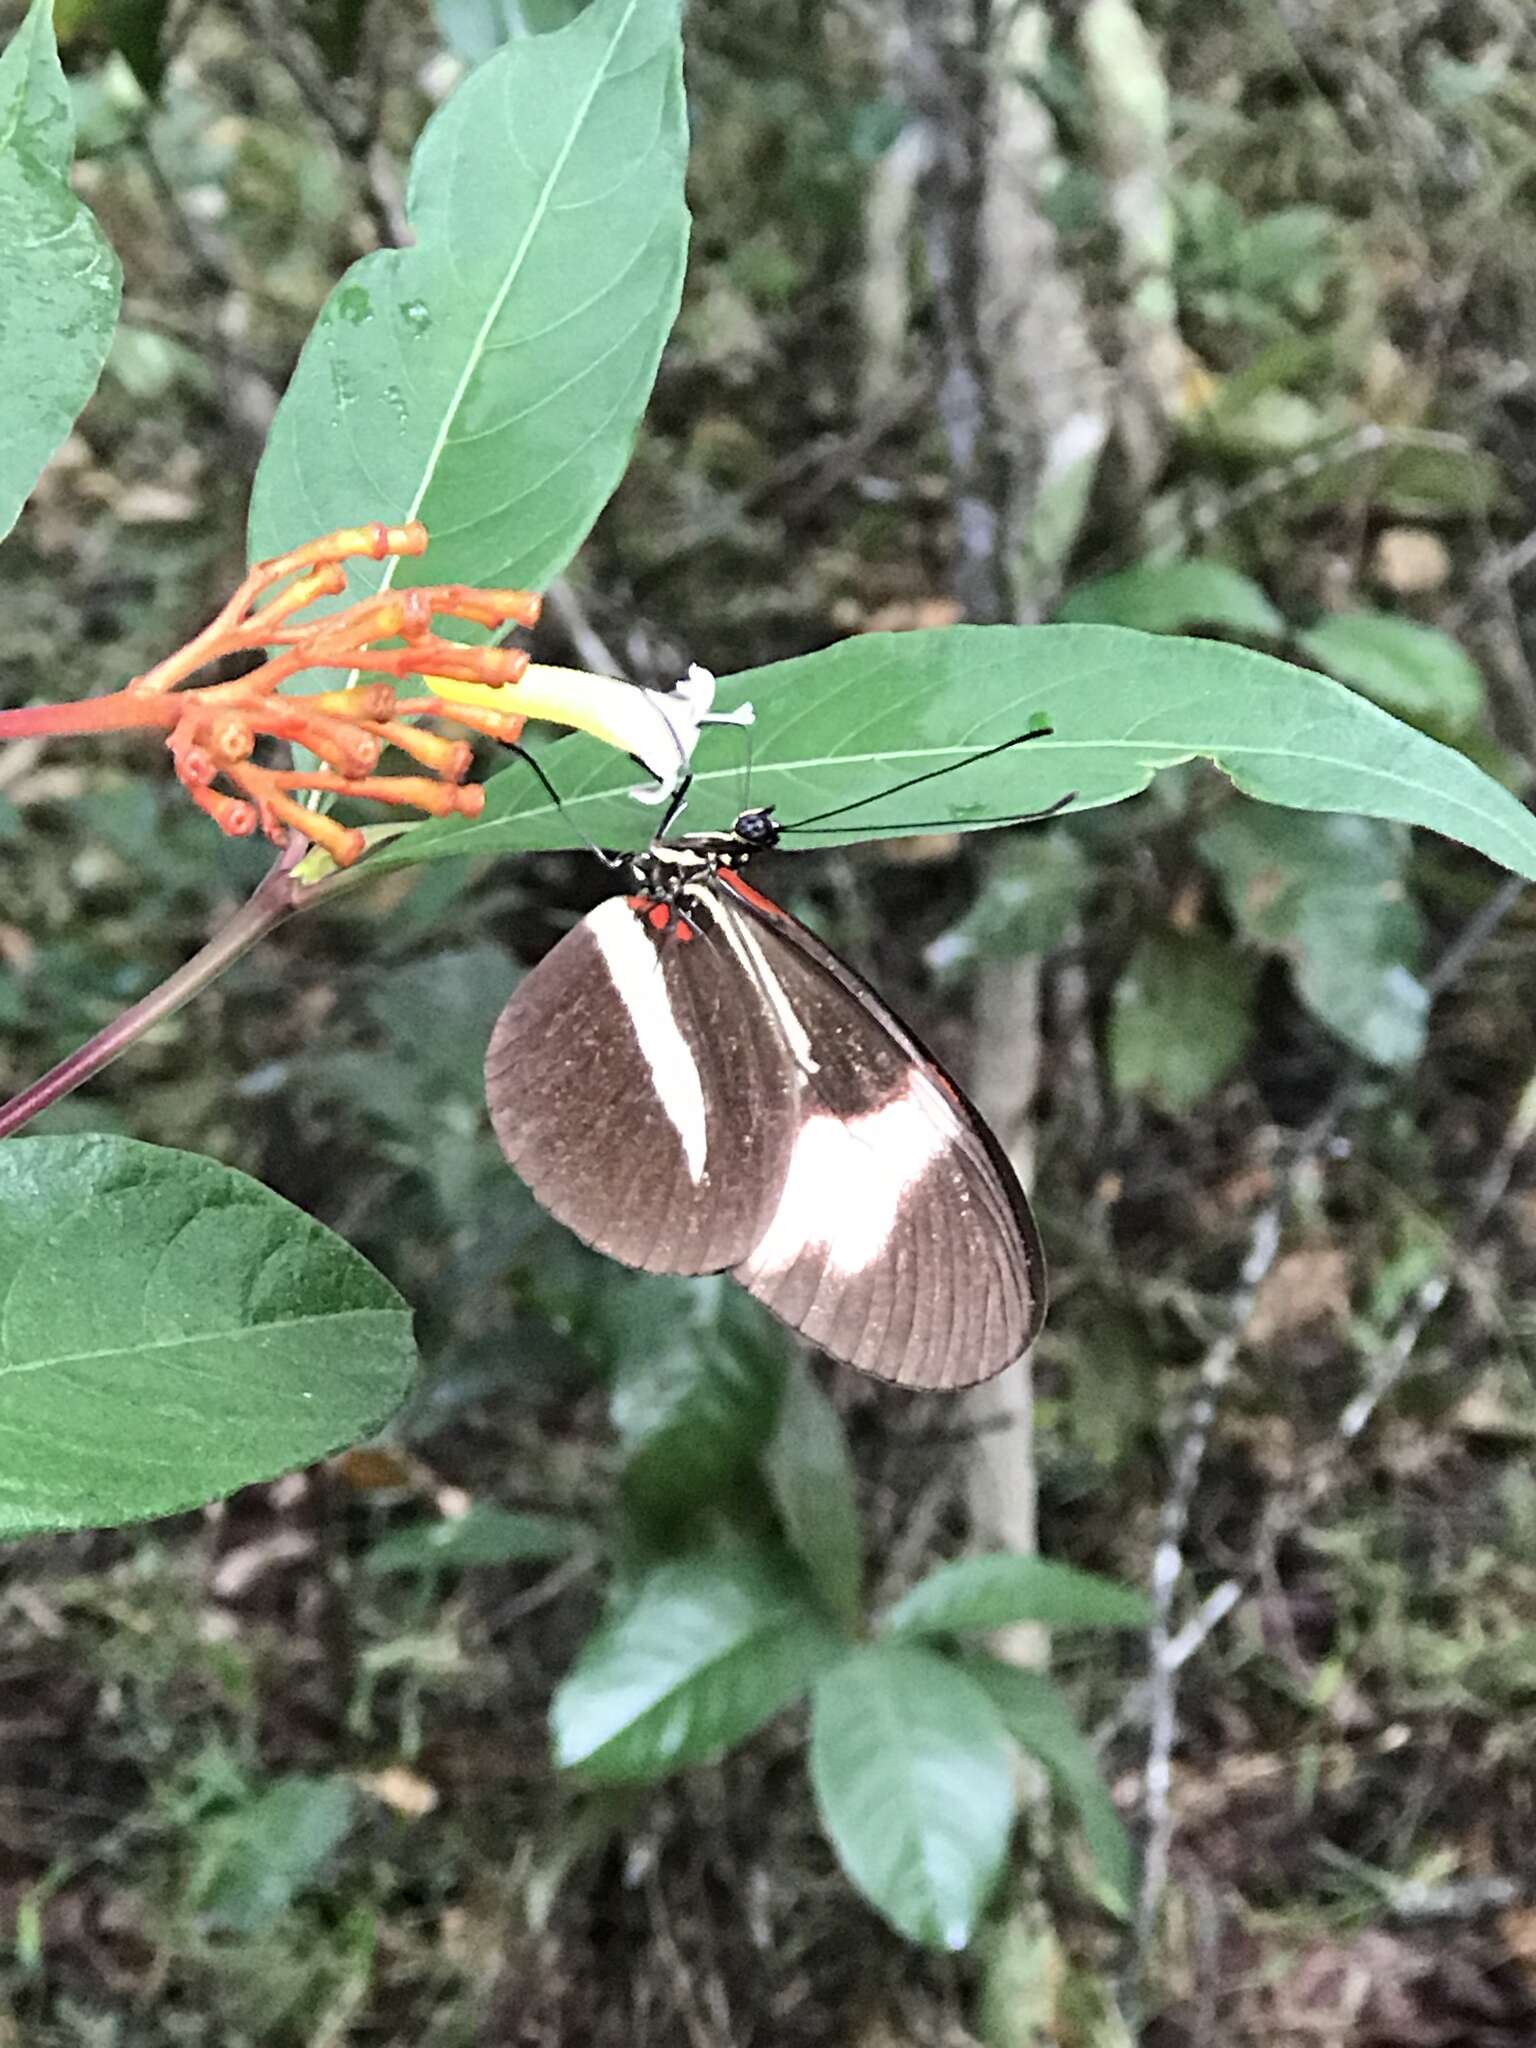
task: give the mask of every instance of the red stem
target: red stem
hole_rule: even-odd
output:
[[[174,698],[120,692],[76,701],[0,710],[0,740],[134,728],[173,726],[181,716],[184,706]]]
[[[299,899],[289,875],[309,847],[298,833],[289,833],[289,843],[246,902],[198,953],[151,992],[31,1085],[0,1106],[0,1139],[15,1134],[37,1115],[104,1069],[157,1023],[175,1013],[279,925],[297,908]]]

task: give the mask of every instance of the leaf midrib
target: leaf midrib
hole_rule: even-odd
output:
[[[1307,754],[1296,749],[1238,742],[1209,752],[1186,741],[1086,739],[1047,741],[1034,749],[1037,760],[1053,752],[1144,752],[1149,748],[1175,753],[1183,749],[1183,759],[1273,758],[1305,765],[1340,769],[1416,791],[1428,792],[1483,819],[1487,814],[1433,786],[1373,765],[1366,768],[1340,762],[1335,756]],[[988,749],[948,744],[924,749],[882,749],[873,753],[826,755],[792,759],[759,759],[753,763],[754,774],[785,774],[869,764],[896,765],[983,754]],[[557,815],[557,806],[547,802],[539,806],[475,822],[462,828],[465,834]],[[562,799],[558,812],[568,812],[580,805],[607,802],[625,793],[628,785],[616,783],[601,789],[579,792]],[[696,789],[740,779],[740,767],[696,771],[692,785]],[[1161,758],[1144,764],[1158,771],[1181,764],[1176,760]],[[965,823],[962,814],[954,822]]]
[[[616,51],[641,0],[631,0],[616,23],[605,53],[580,101],[561,148],[545,180],[534,209],[510,262],[502,285],[493,297],[475,336],[423,467],[421,476],[405,520],[416,520],[432,483],[471,380],[484,357],[489,334],[497,321],[524,263],[534,237],[546,217],[557,185],[601,88],[607,83]],[[391,587],[402,557],[391,556],[378,586],[381,591]]]
[[[379,1318],[397,1319],[410,1317],[408,1308],[380,1307],[325,1311],[241,1325],[174,1338],[148,1340],[138,1345],[119,1344],[90,1351],[77,1351],[22,1361],[0,1361],[0,1380],[33,1371],[93,1364],[112,1359],[129,1360],[169,1355],[183,1349],[211,1344],[234,1343],[259,1335],[323,1325],[327,1330]]]
[[[911,1723],[896,1712],[894,1701],[875,1684],[872,1713],[882,1722],[881,1754],[899,1759],[896,1791],[889,1802],[897,1809],[909,1846],[908,1867],[916,1870],[923,1892],[923,1917],[930,1929],[944,1933],[940,1885],[930,1861],[928,1846],[929,1829],[911,1765]],[[924,1729],[931,1754],[932,1724]]]

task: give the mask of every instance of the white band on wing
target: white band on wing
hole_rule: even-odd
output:
[[[902,1199],[923,1177],[950,1140],[948,1134],[912,1088],[874,1109],[852,1119],[813,1113],[798,1130],[777,1208],[764,1234],[741,1268],[742,1277],[759,1278],[788,1270],[811,1244],[825,1247],[829,1266],[845,1276],[863,1271],[881,1258],[894,1232]]]
[[[584,922],[596,942],[634,1030],[661,1107],[676,1132],[691,1179],[696,1186],[703,1178],[707,1149],[707,1118],[702,1083],[696,1062],[674,1014],[654,944],[627,899],[614,897],[598,906]]]

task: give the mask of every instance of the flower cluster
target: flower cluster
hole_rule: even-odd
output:
[[[439,585],[384,591],[304,623],[295,620],[309,605],[345,592],[347,560],[421,555],[429,537],[418,521],[391,527],[377,522],[339,530],[255,566],[214,619],[180,649],[109,697],[0,713],[0,737],[160,727],[183,787],[226,833],[244,837],[259,828],[279,846],[296,830],[347,867],[364,851],[366,835],[297,800],[306,791],[365,798],[439,815],[479,815],[485,791],[464,781],[472,762],[472,745],[407,722],[424,713],[509,743],[519,739],[527,713],[511,709],[530,658],[518,649],[460,644],[435,631],[437,620],[453,619],[492,629],[536,623],[541,599],[526,591]],[[435,696],[402,699],[396,684],[408,676],[477,686],[475,703],[447,706]],[[287,695],[281,686],[307,670],[359,672],[353,687]],[[277,769],[252,758],[263,737],[307,750],[322,765]],[[185,687],[214,661],[254,652],[265,658],[234,681]],[[378,774],[385,747],[396,747],[426,773]]]

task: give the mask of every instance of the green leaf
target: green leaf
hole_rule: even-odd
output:
[[[1297,637],[1297,645],[1331,674],[1359,690],[1386,709],[1420,726],[1452,736],[1465,732],[1481,718],[1484,701],[1483,679],[1476,666],[1456,642],[1440,631],[1402,617],[1369,611],[1334,614]]]
[[[1391,1067],[1411,1064],[1423,1046],[1429,998],[1414,972],[1422,947],[1422,921],[1406,894],[1405,873],[1409,850],[1404,833],[1370,818],[1326,817],[1308,820],[1234,802],[1200,838],[1200,851],[1218,875],[1231,916],[1247,937],[1290,962],[1300,994],[1312,1012],[1368,1058]]]
[[[1256,463],[1311,457],[1341,434],[1351,422],[1351,412],[1342,397],[1320,404],[1296,391],[1268,388],[1239,405],[1233,392],[1221,393],[1213,405],[1195,415],[1190,424],[1191,438],[1207,457],[1232,462]]]
[[[0,58],[0,384],[5,393],[5,426],[0,438],[0,539],[11,530],[43,467],[64,439],[99,379],[116,322],[120,291],[120,266],[88,209],[76,199],[67,180],[74,138],[73,113],[53,39],[50,0],[36,0]]]
[[[1117,1483],[1110,1470],[1142,1454],[1156,1439],[1162,1408],[1160,1388],[1163,1346],[1141,1315],[1115,1292],[1085,1291],[1075,1308],[1074,1325],[1078,1340],[1065,1364],[1058,1414],[1051,1428],[1064,1464],[1080,1457],[1099,1469],[1086,1483],[1109,1487]]]
[[[394,1531],[369,1547],[362,1560],[362,1568],[370,1573],[425,1572],[560,1558],[594,1541],[592,1531],[576,1518],[507,1510],[490,1503],[476,1502],[462,1516],[418,1522]]]
[[[89,25],[103,33],[122,58],[144,94],[152,98],[158,91],[166,68],[162,37],[170,0],[86,0],[84,5],[70,7],[74,34]],[[55,12],[62,18],[62,5]],[[66,42],[73,41],[73,35],[66,35]]]
[[[966,1947],[1002,1870],[1014,1812],[1013,1768],[1002,1720],[985,1692],[947,1659],[914,1645],[879,1644],[853,1652],[817,1682],[813,1693],[810,1768],[819,1813],[845,1873],[902,1934],[925,1945],[952,1950]]]
[[[1362,508],[1373,507],[1397,517],[1439,519],[1454,515],[1485,521],[1514,502],[1508,479],[1499,459],[1484,449],[1450,446],[1442,440],[1427,444],[1408,438],[1395,442],[1388,438],[1391,429],[1370,437],[1353,430],[1342,435],[1336,455],[1319,449],[1317,467],[1295,477],[1286,497],[1289,518],[1302,521],[1319,510],[1343,505],[1358,515]]]
[[[1068,595],[1056,615],[1062,623],[1100,623],[1165,633],[1184,631],[1200,625],[1217,625],[1235,632],[1280,638],[1287,624],[1256,582],[1221,562],[1197,558],[1145,562],[1079,586]]]
[[[1463,756],[1412,730],[1332,679],[1235,645],[1142,634],[1112,626],[966,627],[858,636],[816,653],[736,676],[719,692],[720,708],[754,702],[752,800],[775,804],[786,826],[830,807],[885,792],[807,842],[820,845],[927,829],[936,821],[959,828],[1043,808],[1075,790],[1079,810],[1115,802],[1144,789],[1156,771],[1199,756],[1211,758],[1248,794],[1296,809],[1358,812],[1424,825],[1477,848],[1516,872],[1536,878],[1536,817]],[[432,858],[578,845],[583,831],[605,846],[641,844],[655,819],[627,798],[634,766],[613,750],[582,736],[553,744],[541,756],[563,800],[557,809],[519,761],[492,778],[482,819],[429,821],[378,850],[370,870]],[[692,830],[729,827],[744,796],[740,734],[706,731],[687,815]],[[1043,724],[1052,734],[982,761],[977,754]],[[891,791],[896,780],[953,764],[957,771],[914,790]]]
[[[52,19],[52,0],[32,0],[22,23],[0,53],[0,151],[25,150],[39,162],[63,174],[69,167],[75,135],[70,93],[58,58]]]
[[[1062,942],[1095,883],[1095,872],[1087,855],[1070,831],[1047,828],[999,845],[996,859],[988,863],[981,893],[962,919],[925,948],[925,962],[945,981],[957,979],[978,962],[1046,953]]]
[[[360,1255],[294,1207],[244,1176],[206,1159],[115,1137],[13,1139],[0,1148],[0,1535],[107,1526],[193,1507],[321,1457],[379,1427],[408,1391],[415,1359],[408,1305]]]
[[[1056,1788],[1076,1810],[1098,1876],[1115,1911],[1127,1914],[1136,1892],[1136,1860],[1130,1837],[1109,1793],[1095,1755],[1059,1688],[1046,1676],[988,1656],[974,1655],[959,1659],[960,1667],[990,1697],[1010,1735],[1047,1770]]]
[[[288,1911],[296,1895],[316,1880],[352,1825],[356,1794],[350,1782],[338,1776],[316,1777],[293,1775],[275,1780],[249,1805],[205,1823],[199,1831],[198,1867],[191,1886],[193,1903],[212,1927],[252,1936],[270,1928]]]
[[[722,1550],[659,1565],[643,1576],[632,1598],[593,1634],[555,1695],[551,1713],[557,1762],[604,1781],[649,1780],[717,1755],[748,1735],[803,1693],[841,1646],[792,1578],[750,1551]]]
[[[1020,1622],[1036,1621],[1057,1628],[1142,1628],[1150,1620],[1146,1601],[1138,1591],[1072,1566],[1038,1557],[996,1553],[962,1558],[933,1570],[884,1613],[879,1626],[888,1635],[932,1635],[999,1628]]]
[[[1238,1066],[1252,1033],[1253,965],[1230,944],[1208,933],[1152,933],[1141,941],[1116,984],[1109,1033],[1109,1057],[1115,1085],[1120,1094],[1141,1096],[1169,1114],[1182,1115],[1206,1098]]]
[[[676,0],[599,0],[560,33],[511,41],[470,76],[428,125],[413,160],[408,202],[416,245],[372,254],[353,267],[327,303],[278,412],[255,485],[249,534],[252,556],[268,556],[310,535],[360,520],[422,518],[434,537],[428,554],[412,562],[359,566],[352,591],[445,580],[540,588],[568,562],[622,473],[679,298],[688,223],[681,189],[687,142]]]
[[[844,1431],[835,1409],[803,1361],[796,1360],[787,1372],[773,1437],[763,1455],[763,1467],[786,1537],[837,1621],[851,1629],[860,1617],[863,1551],[852,1464]]]
[[[517,0],[433,0],[433,11],[441,36],[448,47],[467,65],[478,65],[513,37],[521,11]]]
[[[703,1504],[733,1490],[746,1467],[772,1436],[784,1382],[785,1356],[781,1339],[736,1291],[717,1281],[711,1289],[694,1288],[690,1314],[673,1312],[651,1340],[627,1344],[612,1386],[612,1419],[628,1450],[623,1483],[627,1506],[642,1517],[695,1516]]]
[[[521,36],[547,33],[565,26],[580,10],[585,0],[434,0],[434,10],[443,39],[466,64],[479,64],[508,41]]]

